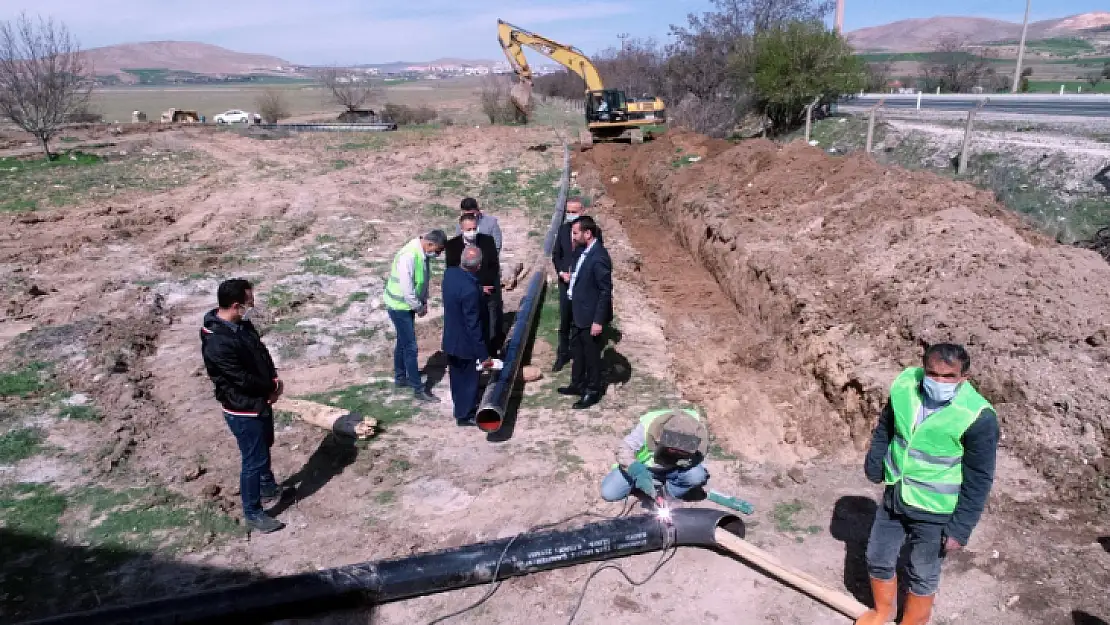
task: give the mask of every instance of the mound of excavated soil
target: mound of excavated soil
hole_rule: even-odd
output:
[[[1059,485],[1064,498],[1106,497],[1110,466],[1107,430],[1110,426],[1110,266],[1094,252],[1061,246],[1031,230],[994,201],[989,193],[930,174],[879,166],[865,157],[835,158],[799,142],[783,148],[765,140],[734,145],[691,134],[672,133],[644,146],[599,145],[582,156],[603,171],[610,192],[619,203],[631,197],[676,231],[682,243],[711,271],[746,323],[742,337],[763,362],[736,365],[764,372],[768,368],[817,382],[835,413],[810,411],[800,430],[812,446],[830,450],[828,432],[842,449],[847,436],[862,450],[894,376],[904,366],[918,363],[923,345],[947,340],[965,344],[971,353],[973,382],[998,407],[1004,445]],[[747,412],[734,418],[753,419],[762,415]]]

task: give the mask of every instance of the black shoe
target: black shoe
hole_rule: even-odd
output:
[[[263,488],[261,491],[261,504],[266,505],[292,497],[295,493],[294,487],[274,485],[272,488]]]
[[[557,391],[559,394],[569,396],[582,396],[584,393],[584,391],[578,387],[571,385],[572,386],[562,387],[558,388]]]
[[[263,533],[271,533],[283,529],[285,524],[262,512],[261,516],[246,519],[246,524],[248,528]]]
[[[478,425],[474,417],[469,417],[461,420],[456,420],[456,425],[459,427],[473,427]]]
[[[425,390],[414,393],[414,400],[419,402],[430,403],[440,403],[439,399],[426,390]]]
[[[582,395],[578,402],[572,405],[572,408],[577,409],[586,409],[595,405],[601,401],[601,393],[594,391],[588,391]]]
[[[555,362],[552,368],[552,372],[558,373],[570,362],[570,358],[559,357]]]

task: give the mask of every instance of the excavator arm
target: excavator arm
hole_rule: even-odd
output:
[[[559,63],[582,77],[586,85],[586,91],[598,91],[604,88],[599,73],[587,56],[575,47],[563,44],[498,19],[499,41],[504,52],[519,79],[519,83],[512,88],[511,97],[515,107],[526,116],[530,108],[533,82],[533,75],[523,51],[524,45]]]

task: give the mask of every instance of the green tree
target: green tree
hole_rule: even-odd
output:
[[[868,74],[866,66],[843,37],[815,21],[796,21],[763,32],[756,36],[754,51],[749,67],[738,67],[737,76],[750,76],[758,110],[769,118],[776,134],[785,132],[804,122],[804,108],[817,97],[829,102],[844,94],[857,92],[867,84]]]
[[[1103,73],[1104,77],[1110,79],[1110,62],[1107,62],[1104,67],[1103,69]]]

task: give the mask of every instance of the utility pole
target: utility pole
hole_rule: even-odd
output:
[[[1023,59],[1025,48],[1031,5],[1031,0],[1027,0],[1023,26],[1019,47],[1014,77],[1011,89],[1011,93],[1017,93],[1020,85]]]
[[[843,34],[844,4],[845,0],[837,0],[836,4],[835,19],[835,29],[838,34]]]

